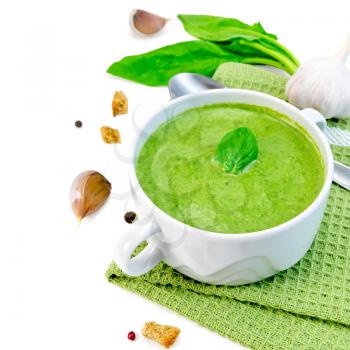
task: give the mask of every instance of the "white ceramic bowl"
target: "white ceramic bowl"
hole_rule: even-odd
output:
[[[154,205],[141,188],[135,174],[135,161],[130,167],[130,179],[135,208],[141,219],[135,221],[132,225],[124,223],[124,232],[119,232],[114,257],[117,264],[125,273],[134,276],[144,274],[158,264],[162,260],[180,272],[199,281],[216,284],[235,285],[247,284],[266,278],[290,267],[300,260],[308,250],[319,228],[325,209],[333,175],[333,157],[328,143],[322,132],[308,116],[293,106],[277,98],[253,91],[233,89],[217,89],[188,95],[172,101],[158,112],[152,115],[143,129],[147,136],[157,129],[160,124],[172,117],[190,108],[219,103],[236,102],[268,107],[290,117],[307,130],[318,146],[325,163],[325,181],[321,192],[311,205],[300,214],[291,220],[273,228],[251,233],[233,234],[223,234],[206,231],[186,225],[171,217]],[[145,140],[141,133],[135,140],[132,155],[135,160]],[[131,258],[133,250],[146,239],[149,245],[135,257]]]

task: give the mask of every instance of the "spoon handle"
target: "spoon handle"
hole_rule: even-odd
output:
[[[216,89],[221,89],[226,87],[224,85],[206,76],[200,74],[190,73],[178,73],[172,77],[169,81],[168,86],[169,93],[172,99],[173,99],[193,93],[196,93],[202,91]]]
[[[334,161],[334,170],[333,181],[342,187],[348,190],[350,190],[350,167],[336,161]]]

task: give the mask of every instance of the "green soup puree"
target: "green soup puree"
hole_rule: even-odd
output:
[[[324,182],[324,167],[323,160],[316,145],[307,132],[286,116],[269,109],[246,104],[232,104],[226,103],[207,106],[188,110],[162,124],[145,142],[138,156],[136,167],[137,177],[144,191],[155,205],[174,218],[193,227],[220,233],[247,233],[267,229],[283,223],[298,215],[312,203],[320,192]],[[216,148],[222,137],[229,131],[240,127],[249,127],[256,136],[259,149],[258,159],[249,170],[239,175],[227,174],[214,159]]]

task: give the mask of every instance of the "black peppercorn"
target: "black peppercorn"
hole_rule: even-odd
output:
[[[75,126],[78,128],[82,127],[83,124],[82,123],[80,120],[76,120],[78,121],[75,121]]]
[[[131,211],[127,212],[126,212],[124,216],[124,220],[128,223],[130,224],[134,222],[132,221],[134,221],[136,217],[136,213]]]

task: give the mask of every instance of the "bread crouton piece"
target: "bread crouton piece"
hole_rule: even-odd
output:
[[[169,348],[176,340],[180,332],[180,328],[167,325],[162,325],[158,324],[155,322],[151,321],[146,323],[145,324],[142,330],[143,337],[144,336],[158,342],[166,348]]]
[[[124,93],[121,91],[116,91],[113,98],[112,103],[112,110],[113,116],[115,116],[121,114],[127,114],[128,112],[128,100]]]
[[[106,126],[102,126],[100,129],[101,135],[104,142],[108,144],[117,143],[121,143],[121,139],[119,131],[110,127]]]

